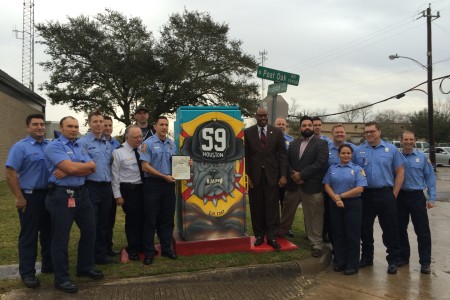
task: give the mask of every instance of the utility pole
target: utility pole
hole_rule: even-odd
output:
[[[265,49],[261,52],[260,50],[259,54],[261,57],[261,66],[264,66],[264,62],[267,60],[266,55],[268,54],[266,50]],[[264,96],[264,79],[260,79],[262,80],[261,87],[261,99],[262,99],[266,98]]]
[[[431,4],[429,4],[429,7],[424,11],[422,17],[427,17],[427,81],[428,103],[428,128],[430,149],[429,153],[429,157],[435,171],[436,171],[436,155],[435,142],[434,119],[433,99],[432,74],[432,31],[431,22],[433,18],[436,19],[440,17],[439,11],[436,15],[431,15]]]

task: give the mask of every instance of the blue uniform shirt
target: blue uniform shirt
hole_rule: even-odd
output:
[[[340,159],[338,153],[338,149],[333,142],[329,142],[331,143],[328,143],[329,153],[328,165],[330,166],[334,164],[336,164],[340,162]],[[352,162],[355,163],[356,163],[356,148],[357,148],[354,144],[346,142],[344,142],[344,144],[348,144],[353,149]]]
[[[109,143],[110,143],[112,147],[112,151],[114,150],[121,145],[114,137],[111,137],[109,141]]]
[[[150,163],[150,165],[163,175],[171,175],[172,171],[172,155],[176,154],[174,142],[167,137],[164,141],[161,141],[157,135],[154,135],[144,141],[140,148],[140,160],[142,160]],[[144,173],[144,177],[150,177],[150,174]]]
[[[367,177],[368,187],[370,188],[393,187],[395,180],[395,169],[404,165],[405,159],[403,156],[393,144],[381,140],[379,144],[374,148],[372,147],[366,142],[359,146],[356,152],[356,163],[363,168]]]
[[[87,135],[80,139],[76,142],[85,149],[91,158],[96,164],[96,172],[89,175],[85,179],[100,182],[111,182],[111,163],[112,153],[113,149],[110,142],[107,141],[103,134],[101,139],[97,139],[92,133],[88,133]]]
[[[414,149],[412,153],[406,156],[405,171],[405,176],[403,184],[401,188],[403,190],[423,190],[427,187],[427,193],[429,197],[429,201],[436,201],[436,177],[431,163],[426,156],[422,153]]]
[[[25,137],[27,138],[21,140],[12,146],[9,152],[5,166],[14,169],[17,174],[20,188],[25,190],[42,189],[46,189],[48,185],[48,178],[49,174],[46,165],[44,152],[49,142],[45,139],[40,143],[30,136]]]
[[[294,138],[291,136],[287,134],[284,134],[284,138],[286,146],[286,149],[290,148],[289,147],[290,142],[294,141]]]
[[[328,169],[326,173],[322,183],[327,184],[333,189],[334,193],[339,194],[346,192],[356,187],[367,187],[367,181],[362,168],[351,162],[346,165],[342,165],[341,163],[331,165]]]
[[[47,164],[47,168],[50,173],[49,181],[58,185],[64,186],[77,187],[83,185],[85,181],[85,176],[67,176],[61,179],[55,178],[53,174],[59,163],[65,160],[70,160],[74,162],[83,162],[83,163],[91,161],[91,159],[83,147],[78,144],[78,141],[72,142],[62,135],[58,138],[53,140],[47,147],[45,151],[45,156]]]
[[[332,143],[332,139],[331,141],[329,137],[328,139],[328,137],[324,135],[320,135],[320,139],[324,140],[328,143]]]

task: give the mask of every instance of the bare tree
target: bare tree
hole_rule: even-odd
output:
[[[367,106],[371,104],[371,103],[366,101],[362,101],[355,104],[355,107],[359,108],[358,111],[360,118],[364,124],[365,123],[368,121],[370,114],[371,116],[373,106]]]
[[[357,109],[356,111],[356,106],[351,104],[339,104],[338,108],[339,112],[344,112],[340,115],[344,122],[352,122],[356,121],[357,117],[359,113]]]

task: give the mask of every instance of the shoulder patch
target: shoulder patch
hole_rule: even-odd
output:
[[[144,143],[142,144],[141,145],[140,149],[141,151],[142,152],[146,152],[147,145]]]
[[[366,177],[366,175],[365,171],[361,168],[360,170],[360,174],[365,177]]]

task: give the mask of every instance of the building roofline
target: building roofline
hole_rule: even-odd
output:
[[[21,94],[27,98],[42,106],[46,107],[46,100],[42,97],[34,92],[12,77],[5,72],[0,69],[0,81],[15,91]]]

